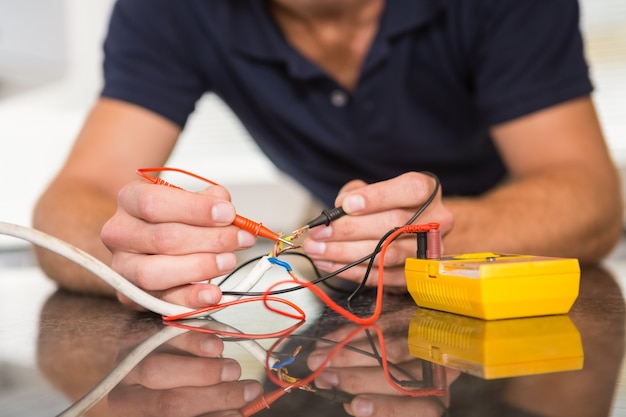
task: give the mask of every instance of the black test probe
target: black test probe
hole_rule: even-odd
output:
[[[323,225],[327,226],[333,221],[338,219],[342,217],[346,214],[342,207],[334,207],[336,208],[326,209],[322,210],[321,214],[307,223],[306,225],[292,232],[292,236],[299,236],[307,230],[316,227]]]
[[[320,215],[307,223],[305,227],[309,229],[322,225],[328,226],[331,222],[338,219],[342,217],[346,214],[342,207],[336,207],[331,209],[324,209]]]

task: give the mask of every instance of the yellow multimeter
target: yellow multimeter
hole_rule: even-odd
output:
[[[578,297],[580,280],[580,267],[577,259],[522,255],[500,254],[485,252],[470,254],[447,256],[435,259],[407,258],[405,264],[405,273],[408,291],[418,306],[489,320],[550,315],[567,313]]]
[[[409,326],[408,345],[411,355],[443,366],[486,379],[493,379],[576,370],[583,369],[584,357],[582,343],[579,331],[567,315],[560,315],[488,321],[444,312],[418,308]]]

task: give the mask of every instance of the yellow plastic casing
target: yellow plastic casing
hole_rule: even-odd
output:
[[[413,356],[486,379],[492,379],[577,370],[583,369],[584,355],[580,334],[574,324],[567,315],[560,315],[502,320],[488,321],[437,311],[418,308],[409,326],[408,345],[410,352]]]
[[[487,320],[560,314],[567,313],[578,296],[580,280],[580,267],[577,259],[487,253],[480,253],[450,256],[439,259],[429,259],[407,258],[405,264],[405,272],[408,290],[418,306],[480,318]]]

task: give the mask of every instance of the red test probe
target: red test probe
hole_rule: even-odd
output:
[[[251,220],[238,214],[237,214],[232,224],[249,232],[258,237],[262,237],[274,241],[278,241],[291,246],[295,245],[291,242],[282,238],[279,235],[263,225],[262,223]],[[178,172],[193,177],[210,184],[215,185],[220,185],[213,181],[187,171],[181,169],[168,167],[159,167],[157,168],[143,168],[136,170],[137,174],[146,179],[154,184],[163,185],[183,190],[184,189],[168,182],[158,177],[153,177],[147,174],[149,172],[156,172],[169,171]]]

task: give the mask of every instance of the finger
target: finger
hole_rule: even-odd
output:
[[[149,291],[163,290],[194,282],[200,282],[224,274],[236,266],[237,261],[235,253],[196,253],[178,256],[158,255],[148,255],[128,253],[119,253],[114,256],[111,262],[112,268],[134,284]]]
[[[341,241],[378,240],[384,236],[388,231],[396,227],[405,225],[410,218],[414,215],[415,209],[391,209],[376,213],[350,216],[344,216],[332,222],[331,226],[313,228],[309,232],[309,237],[317,240],[328,241]]]
[[[241,376],[241,369],[238,363],[231,359],[210,358],[178,355],[167,353],[155,353],[147,357],[132,370],[124,380],[125,384],[140,385],[150,389],[163,390],[186,386],[193,387],[213,386],[219,383],[236,381]]]
[[[168,303],[195,309],[218,304],[223,296],[220,288],[213,284],[196,283],[181,286],[161,291],[146,291],[151,295]],[[117,297],[121,304],[138,311],[147,311],[147,307],[140,305],[123,294],[118,291]]]
[[[369,394],[367,395],[360,395],[354,398],[351,403],[346,405],[345,409],[348,414],[357,417],[364,417],[393,416],[400,417],[404,416],[411,417],[441,417],[444,413],[446,409],[442,403],[435,397],[400,397]]]
[[[436,180],[428,175],[415,172],[409,172],[386,181],[377,182],[344,194],[338,204],[341,205],[348,214],[355,214],[372,213],[398,207],[414,207],[422,205],[434,191],[436,186]]]
[[[376,247],[378,242],[373,240],[352,242],[339,242],[319,241],[307,238],[303,242],[302,247],[306,254],[312,259],[316,261],[320,260],[340,264],[350,264],[362,258],[372,254]]]
[[[379,278],[379,272],[377,267],[368,270],[366,265],[360,264],[347,269],[343,272],[339,273],[337,276],[348,281],[360,284],[364,281],[367,287],[373,287],[378,285]],[[399,266],[395,267],[386,267],[382,277],[385,290],[395,294],[406,293],[406,279],[404,266]],[[330,274],[343,268],[347,265],[333,263],[325,261],[315,261],[314,264],[323,273]]]
[[[352,180],[347,183],[341,188],[335,201],[336,205],[334,206],[338,207],[341,205],[340,203],[345,195],[350,192],[366,186],[368,184],[364,181],[360,180]]]
[[[179,355],[183,354],[187,354],[199,357],[204,357],[217,358],[223,353],[224,347],[224,341],[219,336],[207,333],[191,331],[193,332],[187,332],[172,339],[158,350],[162,352],[175,353]]]
[[[370,345],[366,342],[362,341],[355,343],[349,343],[352,349],[348,350],[342,350],[329,356],[331,348],[320,348],[311,353],[307,359],[307,365],[311,370],[315,370],[324,365],[328,368],[380,367],[380,354],[374,354]],[[400,349],[398,344],[396,352],[388,351],[386,361],[394,368],[398,367],[405,370],[410,370],[418,369],[421,365],[421,361],[409,355],[406,349]],[[387,347],[388,349],[393,345],[391,340]],[[420,369],[416,375],[416,377],[422,374]],[[406,344],[406,338],[400,340]]]
[[[256,238],[250,233],[233,226],[223,227],[201,227],[178,223],[149,223],[121,214],[113,217],[106,222],[101,231],[101,238],[104,244],[113,252],[120,250],[130,252],[152,254],[164,254],[177,255],[198,252],[211,252],[216,253],[227,252],[250,247],[256,242]]]
[[[138,385],[130,386],[119,386],[110,393],[108,399],[110,408],[118,415],[129,416],[140,415],[190,417],[221,411],[238,409],[262,394],[262,387],[258,381],[247,380],[234,382],[222,383],[208,387],[184,387],[167,390],[150,390]]]
[[[236,214],[227,191],[222,186],[211,186],[201,192],[196,193],[170,187],[156,185],[143,182],[134,182],[122,188],[118,196],[118,205],[133,216],[152,223],[177,222],[200,226],[210,226],[230,224],[234,219]]]
[[[341,246],[349,246],[349,245],[337,243],[322,243],[323,248],[316,247],[312,247],[308,241],[304,245],[305,251],[313,260],[317,268],[326,273],[333,273],[337,271],[343,271],[337,276],[360,284],[365,279],[368,286],[377,285],[379,280],[379,271],[378,258],[375,258],[372,268],[367,269],[370,261],[367,255],[361,258],[356,259],[359,254],[347,260],[338,251],[342,249]],[[391,245],[385,256],[385,267],[382,278],[386,287],[392,287],[396,286],[405,287],[406,283],[404,272],[404,265],[406,258],[415,256],[415,242],[408,243],[408,246],[397,245],[394,241],[395,246]],[[364,262],[353,266],[354,260],[365,259]],[[322,252],[324,255],[319,255],[314,252]],[[348,265],[352,265],[351,267],[346,269]]]
[[[404,389],[393,381],[388,381],[380,367],[362,367],[340,368],[331,367],[333,368],[325,368],[315,380],[315,387],[322,389],[329,389],[334,388],[354,394],[375,393],[389,395],[402,395],[397,388]],[[403,374],[401,381],[409,381]],[[414,379],[410,381],[419,383],[419,379]]]
[[[322,347],[322,343],[318,343],[318,348],[310,354],[306,361],[310,369],[315,370],[325,362],[327,367],[338,368],[380,366],[381,354],[381,350],[377,343],[376,336],[374,335],[372,341],[365,339],[350,342],[350,349],[342,349],[332,354],[332,357],[328,357],[332,350],[332,345],[326,345]],[[389,364],[394,364],[404,369],[420,368],[417,376],[421,376],[421,365],[422,361],[410,355],[408,351],[407,341],[406,336],[397,338],[389,338],[385,341],[386,359]],[[376,347],[376,352],[373,351],[371,343],[373,341]]]
[[[145,307],[137,303],[133,300],[128,297],[124,294],[120,292],[117,292],[116,295],[119,302],[123,305],[133,310],[140,311],[147,311],[149,310]]]
[[[302,246],[306,254],[312,259],[344,264],[349,264],[372,254],[378,246],[379,241],[371,240],[366,240],[350,242],[340,241],[319,241],[308,238],[303,241]],[[405,234],[400,236],[387,245],[385,252],[385,266],[395,266],[403,264],[407,257],[416,256],[417,250],[417,244],[415,235],[409,234]],[[377,267],[378,262],[374,263]]]
[[[198,283],[194,284],[185,285],[169,289],[161,292],[160,298],[165,301],[173,304],[182,305],[192,308],[199,308],[218,304],[223,296],[220,288],[213,284],[208,284]]]

